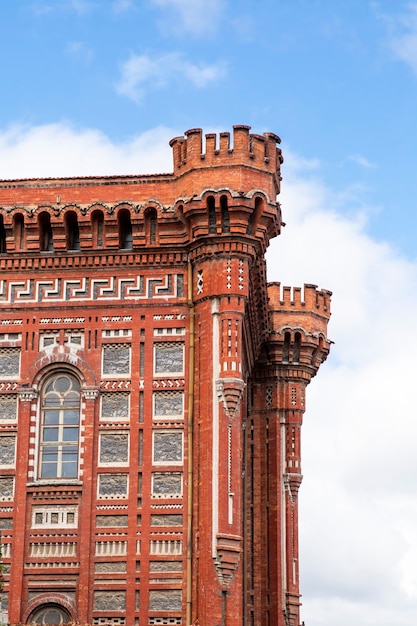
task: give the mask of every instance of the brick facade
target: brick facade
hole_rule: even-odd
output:
[[[301,482],[300,431],[305,405],[305,389],[330,351],[326,333],[331,293],[306,284],[303,291],[267,284],[264,255],[270,239],[280,233],[281,216],[278,202],[282,158],[276,134],[253,135],[247,126],[235,126],[232,138],[226,133],[205,136],[205,148],[200,128],[172,140],[174,174],[0,181],[0,521],[4,562],[10,566],[2,596],[9,621],[65,622],[70,620],[101,625],[299,626],[297,494]]]

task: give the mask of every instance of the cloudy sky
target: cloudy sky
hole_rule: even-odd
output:
[[[208,132],[230,130],[233,124],[249,124],[256,133],[271,131],[281,135],[284,154],[282,205],[286,227],[268,251],[269,279],[291,285],[314,283],[333,292],[333,314],[328,334],[334,342],[330,358],[310,386],[303,435],[304,482],[300,492],[303,617],[307,626],[414,626],[417,622],[417,425],[415,400],[417,293],[416,213],[417,125],[417,2],[398,0],[34,0],[2,1],[0,8],[0,178],[88,174],[172,172],[169,139],[197,126]]]

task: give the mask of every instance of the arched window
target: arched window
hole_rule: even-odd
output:
[[[222,232],[225,233],[229,233],[230,231],[230,219],[228,207],[228,200],[226,195],[222,195],[220,198],[221,215],[222,223]]]
[[[15,244],[15,250],[23,250],[24,246],[24,216],[20,213],[16,213],[13,218],[13,232]]]
[[[119,249],[133,249],[133,237],[131,220],[130,213],[128,209],[121,209],[118,214],[119,236]]]
[[[249,217],[248,221],[247,230],[247,235],[251,235],[255,233],[258,220],[259,216],[262,212],[263,206],[263,199],[259,197],[255,197],[255,203],[254,210]]]
[[[157,213],[155,209],[151,208],[146,211],[145,215],[146,233],[147,241],[151,244],[156,243],[157,235]]]
[[[214,196],[208,196],[207,199],[208,226],[209,230],[209,234],[216,234],[217,229],[216,228],[216,222],[215,201]]]
[[[50,220],[50,215],[46,212],[42,212],[38,218],[39,231],[40,249],[42,251],[54,251],[53,240],[53,235]]]
[[[39,479],[72,479],[78,477],[79,428],[80,416],[80,384],[76,377],[66,372],[61,372],[49,378],[44,386],[41,395],[40,418],[39,453]]]
[[[78,221],[77,214],[73,211],[68,211],[65,215],[64,222],[65,220],[66,240],[66,244],[67,250],[80,250],[80,242]]]
[[[104,228],[104,216],[103,211],[98,209],[93,211],[91,218],[92,223],[93,243],[94,248],[103,248]]]
[[[63,607],[56,604],[45,604],[37,608],[31,615],[29,621],[30,624],[38,624],[42,626],[55,625],[61,625],[69,623],[73,621],[68,611]]]

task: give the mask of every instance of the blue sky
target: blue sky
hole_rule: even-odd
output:
[[[303,617],[307,626],[415,626],[417,611],[417,432],[415,399],[417,292],[416,215],[417,125],[417,1],[383,0],[17,0],[0,5],[0,178],[40,176],[139,173],[173,171],[168,139],[198,125],[207,132],[231,130],[232,124],[249,124],[256,133],[271,131],[280,135],[285,159],[281,200],[286,228],[268,252],[268,279],[294,285],[315,283],[334,292],[330,337],[335,341],[330,358],[310,387],[303,436],[304,483],[300,492]]]
[[[3,62],[0,71],[3,95],[0,106],[0,122],[3,129],[16,122],[35,126],[64,121],[78,128],[98,128],[114,142],[125,141],[160,124],[180,132],[196,125],[224,129],[236,123],[250,124],[256,132],[273,129],[282,136],[283,146],[320,163],[320,175],[333,186],[344,189],[356,209],[371,207],[369,229],[380,239],[387,238],[413,258],[415,254],[413,232],[415,195],[409,183],[416,145],[417,53],[412,37],[417,27],[417,11],[413,3],[321,0],[212,0],[208,3],[197,0],[22,0],[2,3],[0,29]]]

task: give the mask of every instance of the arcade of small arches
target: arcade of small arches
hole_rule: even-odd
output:
[[[6,225],[3,217],[0,213],[0,253],[6,253],[12,250],[21,252],[26,248],[28,228],[32,233],[36,227],[39,241],[38,252],[55,252],[55,232],[57,228],[62,230],[62,222],[54,224],[51,219],[51,211],[43,209],[37,215],[35,226],[30,218],[29,224],[22,212],[16,211],[13,216],[11,226]],[[79,214],[72,208],[68,208],[63,214],[63,222],[65,237],[65,250],[70,251],[77,251],[81,249]],[[118,247],[122,250],[130,250],[133,246],[133,228],[130,208],[120,208],[117,212]],[[103,210],[97,208],[91,211],[89,224],[93,248],[105,248],[105,216]],[[145,229],[148,243],[157,243],[157,210],[153,207],[148,207],[144,213]]]
[[[141,229],[140,234],[145,235],[146,244],[158,244],[158,210],[153,206],[149,206],[143,210],[143,217],[139,223],[136,216],[133,220],[131,207],[126,204],[118,209],[116,215],[117,225],[110,223],[103,210],[97,207],[91,210],[88,222],[84,217],[86,211],[72,205],[62,211],[63,219],[58,222],[51,220],[51,209],[41,208],[33,222],[33,212],[26,216],[16,208],[10,223],[6,223],[0,211],[0,254],[11,252],[33,251],[46,252],[62,251],[75,252],[82,249],[80,231],[88,225],[89,242],[95,250],[108,247],[108,238],[105,231],[111,229],[111,247],[117,247],[121,250],[133,250],[135,229]],[[228,194],[220,195],[219,205],[214,194],[205,195],[206,226],[208,235],[223,234],[230,233],[231,225]],[[252,235],[258,218],[262,211],[264,199],[256,195],[254,202],[254,210],[249,214],[246,229],[246,235]],[[184,207],[181,203],[177,205],[177,214],[183,222]],[[28,251],[28,233],[30,233],[31,247]],[[59,245],[55,244],[59,239]]]

